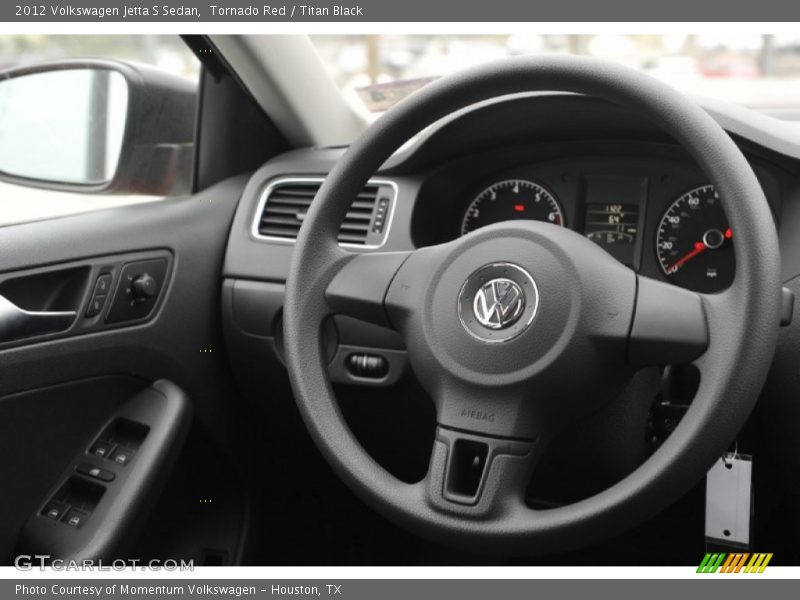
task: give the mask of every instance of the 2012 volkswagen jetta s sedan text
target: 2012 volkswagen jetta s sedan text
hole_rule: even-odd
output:
[[[168,41],[172,60],[146,62],[109,50],[96,40],[59,60],[16,61],[0,77],[0,323],[1,557],[10,565],[20,554],[72,559],[185,559],[200,564],[398,564],[697,564],[707,545],[774,552],[773,564],[797,564],[800,403],[800,324],[793,316],[800,270],[800,118],[790,107],[753,108],[719,99],[689,97],[650,74],[595,57],[548,53],[507,57],[445,72],[441,78],[399,77],[398,56],[371,66],[372,80],[343,85],[325,69],[331,53],[351,42],[290,36],[186,36]],[[409,36],[406,60],[434,63],[427,38]],[[751,93],[776,94],[754,81]]]

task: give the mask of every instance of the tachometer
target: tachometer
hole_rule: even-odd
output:
[[[461,231],[462,235],[487,225],[508,220],[521,219],[545,221],[563,226],[565,222],[563,212],[555,196],[541,185],[532,181],[520,179],[512,179],[498,182],[485,189],[470,204],[463,217]]]
[[[732,283],[735,272],[735,259],[732,242],[732,233],[718,196],[712,184],[693,189],[680,197],[667,209],[661,220],[657,231],[656,252],[661,267],[666,276],[677,285],[700,292],[715,292],[726,288]]]

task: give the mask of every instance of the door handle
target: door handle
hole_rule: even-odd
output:
[[[26,311],[4,297],[0,294],[0,343],[16,340],[43,334],[59,332],[68,329],[74,321],[77,315],[77,311]]]

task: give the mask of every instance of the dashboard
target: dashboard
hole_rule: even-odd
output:
[[[652,124],[619,107],[585,97],[554,95],[502,99],[463,111],[421,133],[378,170],[347,218],[352,229],[339,239],[349,252],[399,252],[444,243],[500,220],[534,218],[591,238],[600,252],[607,251],[641,275],[710,294],[729,286],[737,264],[730,242],[738,232],[728,232],[727,221],[706,176],[691,157]],[[255,404],[279,407],[280,385],[286,386],[282,330],[284,287],[293,257],[294,240],[279,236],[300,228],[307,204],[317,187],[347,150],[341,147],[299,149],[278,155],[250,174],[232,222],[221,272],[220,308],[222,331],[231,369],[241,393]],[[326,324],[322,337],[328,360],[328,374],[348,423],[379,462],[406,480],[415,481],[427,468],[435,417],[432,404],[414,377],[402,337],[393,330],[336,314]],[[769,203],[778,229],[783,283],[800,297],[800,125],[793,143],[791,122],[772,133],[749,113],[721,119],[756,173]],[[799,456],[792,427],[798,420],[800,321],[796,315],[790,327],[782,329],[783,339],[760,405],[778,433],[769,439],[783,445],[782,456]],[[259,228],[270,203],[269,188],[289,179],[310,189],[295,189],[272,205],[270,230]],[[288,447],[295,443],[290,425],[298,416],[293,404],[282,408],[272,428],[285,433]],[[675,397],[683,397],[699,383],[690,369],[676,369]],[[365,233],[360,206],[374,197],[374,210]],[[419,451],[397,451],[401,430],[404,444],[413,439]],[[648,375],[632,388],[637,396],[652,383]],[[352,247],[349,235],[362,230],[363,246]],[[388,413],[398,416],[387,429],[378,427]],[[575,443],[587,443],[586,429],[579,429]],[[653,419],[673,419],[672,411]],[[649,401],[634,403],[646,412]]]
[[[586,97],[553,95],[502,99],[464,111],[422,133],[382,166],[355,201],[340,231],[340,243],[352,252],[405,251],[447,242],[493,223],[510,219],[535,219],[582,234],[639,274],[699,292],[716,293],[728,287],[735,276],[736,260],[731,241],[735,238],[710,182],[689,154],[650,123],[614,105]],[[266,370],[282,377],[282,314],[285,281],[291,264],[295,236],[321,182],[346,151],[343,147],[298,149],[275,157],[250,176],[232,224],[222,272],[222,323],[238,384],[258,396]],[[332,381],[340,385],[389,387],[403,380],[409,369],[402,338],[394,331],[338,315],[331,320],[324,336]],[[735,138],[760,181],[779,230],[784,282],[800,275],[800,238],[794,234],[800,227],[800,143],[796,156],[740,138]]]

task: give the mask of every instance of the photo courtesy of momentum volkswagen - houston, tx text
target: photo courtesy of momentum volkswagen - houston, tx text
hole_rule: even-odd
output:
[[[800,574],[800,403],[800,321],[794,313],[800,277],[800,33],[787,16],[781,23],[586,23],[548,22],[500,0],[490,16],[465,3],[451,23],[437,9],[384,3],[269,5],[242,2],[150,4],[52,1],[0,12],[0,168],[0,564],[16,597],[360,597],[450,594],[465,598],[543,593],[594,593],[595,578],[671,579],[653,593],[684,594],[699,581],[716,581],[729,595],[754,591],[732,582],[748,579],[767,587]],[[767,0],[765,14],[784,15]]]

